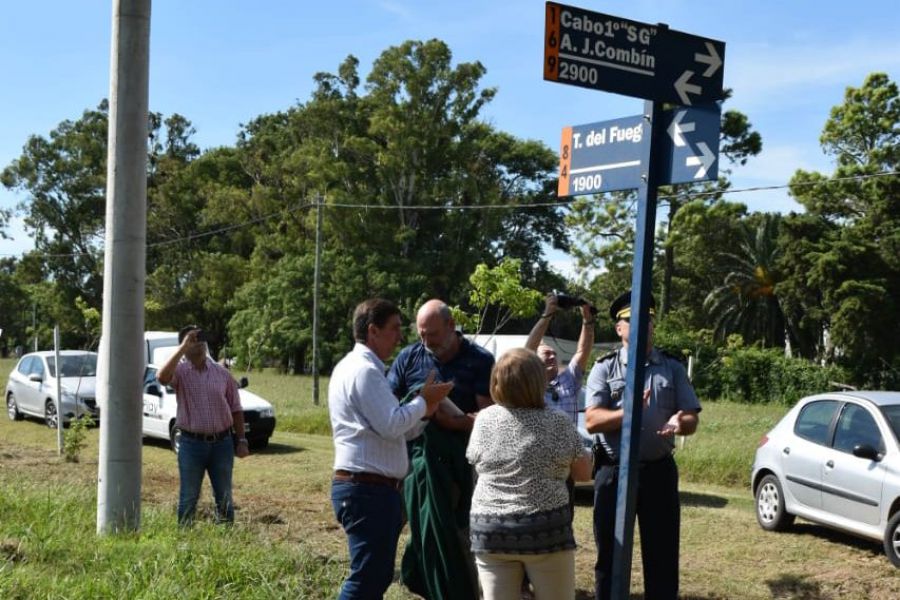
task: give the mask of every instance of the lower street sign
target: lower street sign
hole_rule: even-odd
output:
[[[560,169],[558,196],[584,195],[638,188],[647,171],[647,165],[642,163],[643,145],[649,143],[650,125],[641,114],[613,120],[563,128],[560,150]],[[658,164],[661,185],[716,180],[718,175],[718,159],[720,112],[718,104],[702,108],[689,108],[681,107],[665,112],[662,125],[666,130],[666,138]]]
[[[642,172],[646,167],[641,165],[642,145],[649,143],[649,128],[641,115],[614,120],[564,128],[562,134],[558,196],[593,194],[638,187]]]

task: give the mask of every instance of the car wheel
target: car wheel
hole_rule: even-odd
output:
[[[249,443],[251,450],[257,450],[266,448],[269,444],[269,438],[260,438]]]
[[[45,405],[44,419],[47,426],[52,429],[57,429],[58,425],[58,416],[56,407],[54,402],[48,399]]]
[[[765,476],[760,483],[756,492],[756,514],[758,523],[765,531],[783,531],[793,524],[794,516],[786,512],[782,488],[776,476],[770,474]]]
[[[13,393],[9,392],[7,396],[7,412],[8,416],[11,421],[15,421],[22,420],[23,416],[21,412],[19,412]]]
[[[178,454],[180,447],[181,437],[182,433],[180,428],[173,424],[170,430],[170,442],[171,448],[176,455]]]
[[[884,534],[884,549],[887,556],[894,566],[900,568],[900,512],[896,512],[889,521]]]

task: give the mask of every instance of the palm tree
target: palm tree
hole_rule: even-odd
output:
[[[766,213],[756,228],[743,224],[742,233],[733,250],[717,253],[724,267],[725,274],[722,285],[712,290],[704,300],[704,308],[713,320],[715,337],[721,340],[733,333],[740,333],[747,343],[761,342],[764,347],[784,347],[788,336],[787,321],[775,291],[779,278],[775,265],[780,253],[777,238],[781,220],[779,215]]]

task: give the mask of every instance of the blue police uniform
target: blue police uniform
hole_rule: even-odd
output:
[[[657,433],[677,411],[699,412],[701,407],[681,362],[655,348],[648,355],[645,370],[645,389],[650,388],[649,404],[644,407],[642,414],[636,514],[640,527],[645,589],[645,598],[654,600],[677,598],[680,519],[677,466],[672,455],[674,444],[673,436],[662,436]],[[609,598],[610,590],[621,431],[596,435],[597,442],[604,452],[597,454],[599,466],[595,475],[594,534],[598,549],[598,558],[595,567],[596,600]],[[628,353],[624,347],[599,359],[590,372],[587,383],[586,408],[597,407],[614,410],[623,406]]]

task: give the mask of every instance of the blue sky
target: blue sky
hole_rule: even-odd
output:
[[[542,81],[544,1],[533,0],[377,1],[355,0],[319,4],[299,1],[158,0],[152,5],[150,109],[167,114],[178,112],[193,121],[201,149],[234,143],[240,125],[258,115],[281,110],[308,99],[316,71],[333,72],[349,53],[358,57],[363,75],[383,49],[410,39],[440,38],[449,44],[456,62],[481,61],[488,70],[482,84],[499,88],[497,96],[482,115],[498,128],[522,138],[538,139],[557,151],[562,127],[635,115],[642,111],[642,100]],[[666,23],[670,28],[726,42],[724,84],[734,89],[734,98],[725,106],[743,111],[763,137],[764,153],[732,174],[735,189],[785,184],[797,168],[830,172],[833,167],[818,145],[818,138],[831,107],[841,102],[846,86],[859,86],[869,72],[884,71],[896,82],[900,77],[900,24],[895,1],[875,0],[869,2],[681,0],[582,1],[574,6],[647,23]],[[47,135],[61,120],[75,119],[108,95],[111,2],[92,0],[5,3],[0,28],[0,168],[17,158],[30,134]],[[752,210],[785,211],[799,209],[784,190],[735,194],[730,199],[745,202]],[[0,240],[0,255],[18,253],[32,246],[17,221],[7,232],[15,240]],[[0,207],[9,207],[22,199],[0,187]]]

